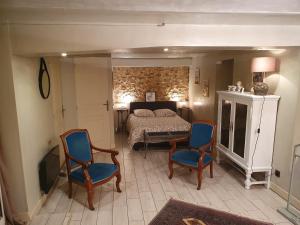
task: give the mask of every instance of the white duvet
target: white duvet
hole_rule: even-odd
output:
[[[130,114],[127,121],[127,129],[129,133],[128,142],[131,148],[132,148],[134,144],[140,142],[144,142],[144,131],[150,132],[154,132],[177,131],[189,131],[191,126],[191,124],[180,117],[178,115],[170,117],[138,117],[133,114]]]

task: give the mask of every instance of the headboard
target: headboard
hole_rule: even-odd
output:
[[[155,102],[131,102],[130,105],[130,113],[134,113],[132,112],[136,109],[148,109],[152,110],[161,109],[169,109],[175,112],[177,112],[177,105],[175,101],[157,101]]]

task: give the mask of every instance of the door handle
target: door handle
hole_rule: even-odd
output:
[[[105,104],[102,104],[106,106],[106,110],[109,111],[109,101],[107,100]]]
[[[232,133],[233,129],[233,123],[231,121],[230,126],[230,130]]]

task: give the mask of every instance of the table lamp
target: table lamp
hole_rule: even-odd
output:
[[[255,95],[267,95],[269,88],[267,84],[263,82],[265,77],[266,73],[270,72],[274,72],[276,68],[276,59],[273,57],[257,57],[252,59],[251,70],[252,74],[253,72],[254,91]]]

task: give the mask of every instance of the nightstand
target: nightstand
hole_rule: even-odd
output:
[[[118,108],[116,109],[117,113],[117,131],[119,131],[123,132],[124,128],[125,128],[128,115],[128,109],[126,108]],[[125,117],[124,115],[125,113]]]
[[[178,113],[178,115],[184,119],[189,122],[191,122],[191,108],[187,107],[181,107],[177,109]]]

